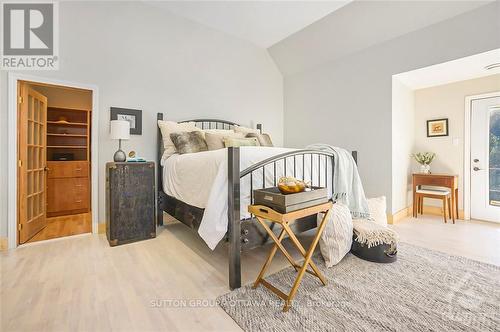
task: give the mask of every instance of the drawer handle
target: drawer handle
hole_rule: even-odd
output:
[[[79,200],[75,201],[75,203],[81,203],[82,201],[83,200]]]
[[[76,168],[75,171],[80,172],[78,171],[82,171],[82,168]]]
[[[83,187],[83,185],[81,184],[77,184],[74,186],[79,187]]]

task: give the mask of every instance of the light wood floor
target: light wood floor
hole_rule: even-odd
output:
[[[47,218],[47,226],[30,239],[27,243],[31,243],[51,239],[87,233],[91,233],[92,229],[91,212],[87,213],[72,215]]]
[[[104,235],[84,235],[64,239],[44,241],[22,246],[17,249],[1,254],[2,277],[0,295],[2,331],[156,331],[160,330],[177,331],[240,331],[239,326],[216,305],[205,307],[152,307],[152,303],[165,303],[160,301],[180,299],[188,300],[207,299],[214,300],[217,296],[228,292],[226,247],[220,246],[212,253],[195,234],[179,223],[174,223],[160,229],[156,239],[110,248]],[[439,217],[421,217],[417,220],[409,218],[392,227],[398,231],[403,241],[454,254],[466,256],[490,263],[500,264],[500,252],[497,247],[500,242],[500,224],[461,221],[456,224],[444,224]],[[253,282],[265,258],[268,247],[244,253],[243,258],[243,283]],[[273,263],[270,273],[280,270],[288,264],[280,254]],[[300,237],[306,241],[311,239],[310,234]]]

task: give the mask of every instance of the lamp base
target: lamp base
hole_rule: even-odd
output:
[[[126,155],[124,151],[120,149],[116,151],[114,155],[114,162],[125,162],[126,160]]]

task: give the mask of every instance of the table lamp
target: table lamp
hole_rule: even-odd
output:
[[[110,125],[110,139],[119,139],[119,149],[115,152],[114,157],[114,162],[126,162],[126,156],[125,152],[121,148],[121,140],[125,139],[126,140],[130,138],[130,122],[123,120],[111,120]]]

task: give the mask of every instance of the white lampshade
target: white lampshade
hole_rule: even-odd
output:
[[[110,123],[110,138],[113,139],[122,139],[126,140],[130,138],[130,124],[128,121],[122,120],[111,120]]]

